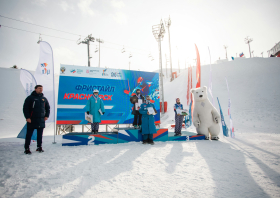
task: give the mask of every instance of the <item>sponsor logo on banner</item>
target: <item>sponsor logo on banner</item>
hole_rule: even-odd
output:
[[[65,74],[64,73],[66,70],[66,68],[64,67],[62,67],[60,68],[61,74]]]
[[[77,69],[77,73],[79,74],[83,73],[83,70],[81,69]]]
[[[121,77],[121,73],[119,72],[111,72],[111,77]]]
[[[72,74],[76,73],[76,71],[74,68],[72,71],[71,69],[71,73],[74,73]]]
[[[89,73],[89,70],[86,70],[86,73]]]
[[[98,71],[99,73],[99,70],[89,70],[89,74],[92,75],[97,74]]]
[[[108,76],[107,72],[106,74],[107,69],[104,69],[102,75],[103,76]]]
[[[48,64],[47,63],[43,63],[42,62],[41,67],[43,67],[42,74],[46,74],[49,75],[50,73],[50,69],[47,69]]]

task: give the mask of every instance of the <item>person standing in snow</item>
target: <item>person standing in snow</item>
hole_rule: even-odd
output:
[[[149,113],[148,110],[149,107],[153,108],[155,113],[157,113],[157,112],[154,105],[150,101],[150,97],[148,94],[146,97],[146,102],[142,104],[139,110],[140,114],[142,114],[142,128],[143,140],[143,144],[154,144],[153,139],[153,134],[157,133],[156,132],[156,129],[155,124],[154,115]]]
[[[32,154],[29,147],[31,139],[34,129],[37,129],[37,147],[36,151],[41,152],[45,152],[42,148],[42,142],[43,130],[45,127],[45,122],[48,118],[50,113],[50,107],[48,101],[44,96],[42,92],[43,92],[43,86],[41,85],[36,85],[35,87],[35,91],[32,92],[25,100],[23,107],[23,112],[27,122],[27,131],[25,141],[25,146],[24,144],[25,149],[24,153],[27,154]]]
[[[178,109],[183,110],[183,106],[180,102],[180,100],[178,97],[176,100],[176,104],[174,105],[175,119],[175,132],[174,136],[181,136],[182,124],[184,116],[180,114],[178,114],[176,110]]]
[[[101,121],[101,115],[104,115],[105,113],[104,105],[102,100],[98,97],[99,92],[96,88],[93,92],[93,96],[89,98],[89,99],[87,102],[86,109],[88,116],[90,113],[93,117],[93,123],[91,123],[91,125],[92,133],[97,134],[99,129],[99,124]]]
[[[132,113],[134,115],[134,119],[133,124],[135,129],[137,128],[141,128],[142,120],[142,116],[139,112],[140,107],[139,106],[136,110],[135,103],[136,103],[140,100],[142,100],[142,104],[144,101],[144,96],[140,94],[140,89],[137,89],[136,91],[136,95],[132,96],[130,99],[131,103],[134,105]]]

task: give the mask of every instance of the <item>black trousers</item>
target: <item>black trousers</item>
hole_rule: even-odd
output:
[[[32,135],[35,128],[31,128],[27,126],[27,131],[25,141],[25,149],[28,149],[30,145]],[[42,145],[42,144],[43,128],[38,128],[37,131],[37,147],[41,147]]]
[[[139,113],[139,111],[136,111],[135,115],[134,113],[134,118],[133,125],[141,125],[142,123],[142,114]]]

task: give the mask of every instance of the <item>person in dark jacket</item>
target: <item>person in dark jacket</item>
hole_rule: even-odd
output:
[[[24,153],[27,154],[31,154],[30,147],[29,149],[31,139],[34,129],[37,129],[37,150],[35,151],[41,152],[45,152],[42,148],[42,140],[43,130],[45,127],[45,122],[48,118],[50,113],[50,107],[48,101],[44,96],[42,92],[43,92],[43,88],[42,85],[36,85],[35,87],[35,91],[32,92],[25,100],[23,107],[23,112],[27,122],[27,131],[25,141],[25,149]]]
[[[177,112],[177,109],[183,110],[183,106],[180,102],[180,100],[178,97],[176,100],[176,104],[174,105],[175,119],[175,132],[174,136],[181,136],[182,124],[184,116]]]
[[[135,103],[138,103],[140,99],[141,100],[143,100],[140,102],[144,103],[144,96],[140,94],[140,89],[137,89],[136,91],[136,95],[132,96],[130,99],[131,103],[134,105],[133,108],[132,114],[134,115],[134,119],[133,124],[135,129],[137,128],[141,128],[142,120],[142,116],[139,112],[140,106],[137,107],[139,108],[136,108]]]

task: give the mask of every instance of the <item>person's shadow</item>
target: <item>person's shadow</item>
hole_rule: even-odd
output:
[[[183,145],[181,144],[186,144],[186,142],[185,141],[179,142],[181,141],[171,141],[173,142],[168,142],[172,144],[172,148],[170,152],[166,157],[165,160],[168,164],[168,166],[166,168],[166,172],[170,174],[174,173],[177,164],[178,164],[182,161],[184,157],[192,156],[193,154],[193,152],[187,152],[183,151]]]
[[[203,168],[209,169],[211,173],[212,179],[215,183],[214,194],[214,198],[221,197],[270,197],[264,190],[261,186],[259,186],[251,175],[250,171],[248,169],[249,167],[245,158],[244,153],[236,149],[234,149],[231,143],[226,143],[219,141],[213,141],[197,141],[196,145],[198,151],[206,162],[208,166]],[[201,187],[207,186],[206,182],[205,180],[205,184],[201,183]],[[259,159],[257,163],[261,163]]]
[[[104,160],[89,159],[86,163],[81,164],[80,167],[86,167],[87,172],[83,172],[83,181],[71,192],[63,197],[77,197],[81,196],[85,192],[93,187],[103,181],[108,181],[114,178],[121,173],[128,172],[133,169],[133,164],[137,158],[150,149],[154,147],[163,147],[165,144],[158,144],[158,141],[154,146],[148,145],[142,145],[140,141],[140,143],[134,143],[138,145],[136,148],[129,145],[121,145],[123,146],[118,145],[110,151],[114,153],[112,159],[112,155],[105,157],[104,155]],[[101,163],[104,165],[99,165],[96,169],[94,166],[95,163]],[[119,152],[119,146],[123,151]]]
[[[123,143],[125,144],[107,145],[84,146],[74,147],[63,147],[66,151],[74,156],[69,158],[69,154],[64,156],[65,152],[59,153],[59,151],[52,150],[56,153],[52,153],[53,157],[48,157],[52,166],[56,168],[52,171],[47,168],[47,172],[52,172],[52,174],[45,175],[43,165],[38,165],[39,173],[33,172],[34,175],[30,177],[38,176],[35,174],[41,174],[45,177],[30,181],[26,190],[20,195],[21,197],[54,196],[54,192],[58,192],[59,196],[72,197],[79,197],[94,186],[102,181],[107,181],[114,178],[121,173],[129,171],[133,169],[133,161],[140,156],[153,146],[147,145],[143,145],[140,143]],[[66,188],[64,192],[60,193],[62,188]],[[13,196],[16,196],[17,192],[13,191]],[[135,144],[138,146],[133,146],[130,144]],[[50,192],[49,196],[46,192]],[[98,151],[99,147],[101,151]]]

